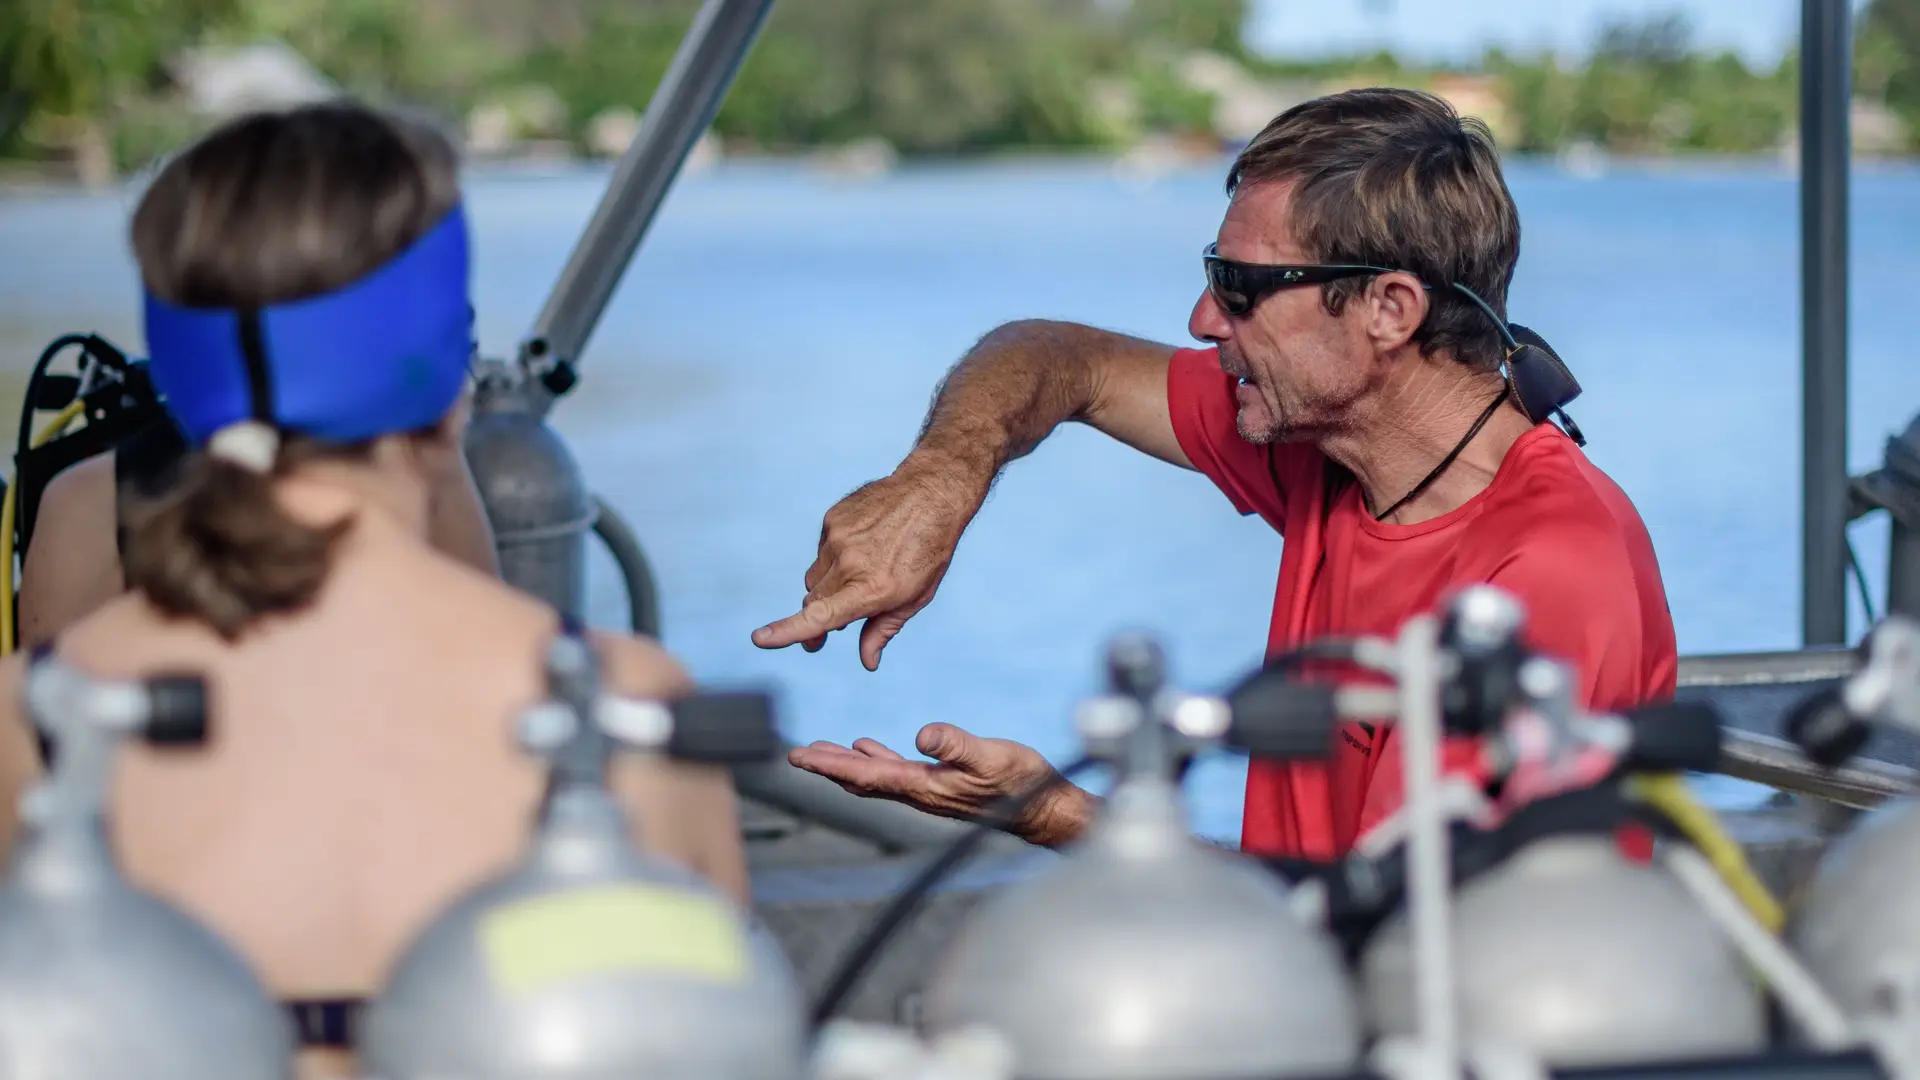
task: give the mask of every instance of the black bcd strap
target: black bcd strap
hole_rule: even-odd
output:
[[[41,355],[29,377],[26,397],[23,402],[15,460],[15,551],[24,557],[36,526],[38,508],[47,485],[64,469],[113,448],[134,434],[157,423],[170,422],[157,389],[153,385],[144,362],[129,360],[121,350],[96,334],[67,334],[55,340]],[[40,413],[65,409],[80,399],[86,425],[36,448],[30,445]],[[77,345],[97,375],[82,396],[80,376],[52,373],[52,365],[66,349]]]

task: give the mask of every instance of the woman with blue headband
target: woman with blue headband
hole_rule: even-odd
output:
[[[543,696],[541,656],[562,625],[552,610],[428,544],[430,493],[459,467],[471,333],[468,238],[453,149],[437,134],[347,103],[242,117],[208,136],[162,169],[135,212],[131,238],[146,290],[145,318],[152,375],[192,449],[161,496],[131,512],[125,566],[130,590],[72,626],[49,646],[77,667],[119,678],[176,669],[207,673],[214,710],[209,750],[165,757],[129,746],[116,776],[115,848],[132,879],[201,917],[245,953],[276,993],[323,1022],[305,1032],[309,1044],[343,1044],[353,1001],[375,990],[398,951],[443,905],[515,856],[541,789],[541,775],[511,738],[516,712]],[[624,760],[612,778],[648,849],[690,865],[745,901],[746,878],[731,788],[723,773]],[[611,689],[634,697],[667,697],[690,689],[685,672],[654,643],[625,635],[594,634]],[[0,669],[0,843],[11,841],[13,808],[37,753],[16,705],[23,664],[11,657]],[[350,1075],[345,1047],[309,1051],[303,1073]]]

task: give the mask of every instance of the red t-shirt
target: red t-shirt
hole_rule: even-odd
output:
[[[1197,468],[1215,482],[1243,514],[1257,513],[1285,537],[1268,643],[1269,655],[1322,636],[1392,635],[1413,615],[1432,611],[1449,593],[1468,584],[1491,583],[1512,592],[1527,608],[1526,644],[1574,665],[1580,705],[1604,711],[1671,697],[1678,671],[1675,637],[1652,543],[1632,503],[1554,424],[1544,422],[1514,442],[1487,489],[1450,513],[1412,525],[1381,524],[1365,510],[1358,487],[1310,444],[1249,444],[1237,434],[1234,383],[1219,367],[1217,350],[1192,349],[1175,354],[1168,384],[1172,423],[1180,444]],[[1253,761],[1249,768],[1241,846],[1254,853],[1323,859],[1344,855],[1358,836],[1396,810],[1404,797],[1400,753],[1389,729],[1348,724],[1337,735],[1328,762]],[[1469,746],[1450,744],[1446,769],[1467,768]]]

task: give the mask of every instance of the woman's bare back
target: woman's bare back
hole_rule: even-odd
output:
[[[128,676],[184,669],[206,673],[212,696],[212,735],[205,749],[159,751],[130,746],[122,755],[113,790],[115,849],[129,877],[206,920],[246,955],[275,993],[284,998],[360,997],[375,990],[404,944],[457,895],[509,864],[525,841],[542,776],[512,738],[518,712],[544,694],[541,659],[558,623],[551,609],[405,539],[358,537],[345,546],[315,606],[295,617],[268,621],[230,648],[194,621],[165,621],[137,595],[120,598],[76,626],[57,645],[62,657],[97,675]],[[615,788],[639,820],[646,847],[688,864],[743,898],[745,882],[730,788],[721,774],[638,761],[616,765]],[[635,696],[671,695],[686,690],[685,675],[662,650],[632,638],[598,637],[610,687]]]

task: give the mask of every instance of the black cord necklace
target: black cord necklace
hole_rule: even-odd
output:
[[[1383,521],[1403,506],[1418,496],[1442,475],[1473,440],[1509,396],[1512,388],[1509,383],[1504,385],[1501,393],[1486,408],[1460,441],[1422,481],[1383,512],[1374,515],[1375,519]]]

